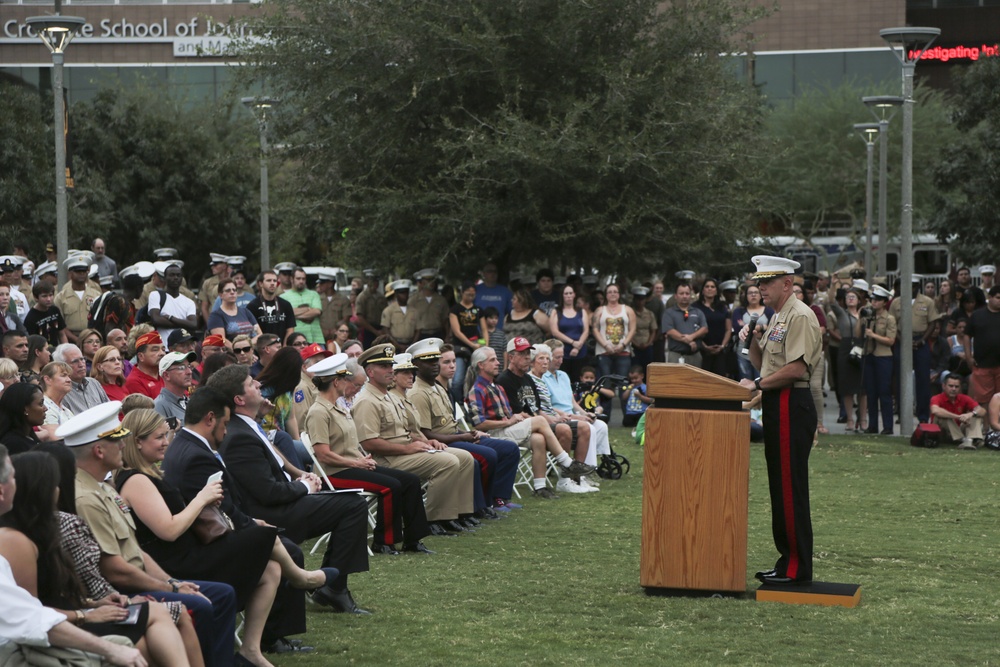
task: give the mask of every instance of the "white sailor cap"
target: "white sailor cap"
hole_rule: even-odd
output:
[[[162,277],[165,276],[165,272],[169,267],[173,265],[173,262],[165,261],[158,261],[153,263],[153,267],[155,272]]]
[[[871,296],[874,298],[886,299],[887,300],[891,298],[892,294],[884,287],[880,285],[874,285],[871,289]]]
[[[317,273],[318,281],[325,282],[332,282],[336,283],[336,277],[335,273],[331,267],[324,267]]]
[[[30,277],[33,275],[35,268],[35,264],[30,260],[26,260],[22,265],[22,271],[24,277]]]
[[[854,279],[852,282],[852,288],[862,291],[866,293],[870,291],[870,286],[868,282],[863,279]]]
[[[412,355],[405,353],[399,353],[394,356],[393,361],[393,371],[406,371],[415,370],[416,368],[412,362]]]
[[[73,256],[67,258],[63,263],[65,268],[69,271],[78,270],[89,270],[90,264],[86,257],[80,256]]]
[[[67,257],[83,257],[86,261],[88,265],[93,263],[95,259],[94,253],[88,250],[74,249],[70,249],[67,253]]]
[[[925,278],[925,276],[921,274],[919,274],[913,273],[911,279],[911,283],[915,284],[919,283],[923,284],[922,283]]]
[[[799,262],[787,258],[767,255],[753,256],[751,261],[758,270],[750,278],[757,280],[774,278],[780,276],[794,274],[796,270],[801,266]]]
[[[53,273],[51,274],[57,273],[58,269],[57,264],[54,262],[47,261],[38,265],[37,269],[35,271],[35,276],[38,277],[48,274]]]
[[[631,288],[631,294],[635,296],[644,297],[648,296],[650,292],[649,288],[642,285],[637,285]]]
[[[121,422],[118,417],[121,407],[121,401],[110,401],[86,410],[72,418],[56,429],[56,437],[63,440],[66,446],[73,447],[85,445],[106,439],[111,440],[117,440],[129,434],[128,429],[121,428]]]
[[[119,278],[123,280],[128,276],[137,274],[138,272],[134,265],[130,265],[121,269],[119,272]]]
[[[438,274],[438,270],[433,268],[425,268],[413,274],[414,280],[418,281],[426,279],[436,279]]]
[[[149,280],[156,271],[155,265],[151,262],[145,261],[139,261],[134,266],[136,272],[144,281]]]
[[[412,289],[412,282],[407,279],[400,279],[393,282],[389,285],[389,289],[394,292],[402,290],[406,290],[407,291]]]
[[[0,263],[8,267],[12,268],[16,268],[21,267],[25,260],[25,258],[20,256],[14,255],[5,255],[0,257]]]
[[[178,253],[177,248],[167,247],[162,248],[154,249],[153,253],[157,260],[162,260],[175,258]]]
[[[103,287],[111,287],[114,281],[114,276],[109,274],[110,275],[102,276],[100,277],[98,283]]]
[[[377,277],[379,276],[378,272],[372,268],[367,268],[362,271],[363,276],[368,278]]]
[[[441,354],[441,347],[444,343],[442,339],[438,338],[426,338],[411,345],[406,349],[406,353],[410,355],[414,360],[431,360],[440,358]]]
[[[12,271],[16,268],[12,258],[14,256],[7,255],[5,256],[0,256],[0,273],[8,271]]]
[[[737,280],[727,280],[720,283],[719,288],[723,291],[735,291],[739,289],[739,284]]]
[[[228,255],[221,253],[210,253],[210,264],[227,263]]]
[[[309,368],[309,372],[315,377],[332,377],[336,376],[349,377],[353,375],[347,368],[347,363],[350,357],[345,353],[341,352],[330,356],[321,360]]]
[[[296,264],[293,262],[280,262],[274,266],[274,271],[281,273],[282,272],[293,273],[296,268]]]
[[[96,264],[90,264],[88,271],[88,277],[92,279],[98,276],[99,268]]]
[[[979,267],[979,272],[982,276],[982,274],[996,274],[996,269],[995,265],[984,265]]]
[[[680,270],[675,273],[675,278],[682,281],[687,280],[692,280],[695,276],[695,272],[691,270]]]
[[[237,255],[235,256],[228,256],[226,259],[226,263],[233,267],[242,267],[246,261],[246,257]]]

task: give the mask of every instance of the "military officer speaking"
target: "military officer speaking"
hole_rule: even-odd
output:
[[[755,576],[764,583],[779,584],[809,583],[812,579],[813,536],[810,513],[808,483],[808,460],[817,423],[815,407],[811,396],[809,380],[822,354],[822,338],[817,318],[810,308],[792,294],[794,274],[801,264],[790,259],[768,256],[756,256],[751,259],[757,270],[752,279],[757,281],[764,303],[776,312],[766,327],[744,326],[739,335],[742,341],[752,334],[754,341],[749,347],[751,363],[761,372],[759,378],[740,380],[742,386],[762,393],[762,402],[765,452],[771,504],[773,539],[780,555],[773,569],[757,572]]]

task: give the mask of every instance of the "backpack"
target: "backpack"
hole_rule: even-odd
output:
[[[911,445],[916,447],[935,448],[939,445],[941,437],[941,430],[938,425],[929,423],[918,424],[911,437]]]
[[[147,323],[151,321],[148,310],[148,301],[147,304],[138,310],[135,317],[135,324]],[[155,291],[159,294],[161,310],[165,302],[166,291],[162,289],[158,289]]]

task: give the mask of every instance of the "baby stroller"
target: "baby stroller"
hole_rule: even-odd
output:
[[[608,375],[600,378],[589,387],[580,383],[576,384],[574,393],[579,396],[579,405],[596,418],[606,423],[611,419],[609,415],[612,398],[602,395],[601,389],[609,390],[614,394],[619,394],[622,387],[628,383],[626,378],[615,375]],[[609,454],[601,455],[598,465],[597,473],[601,478],[617,480],[630,470],[630,464],[627,458],[615,453],[612,446]]]

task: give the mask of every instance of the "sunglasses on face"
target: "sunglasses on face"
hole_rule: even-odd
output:
[[[249,353],[252,348],[252,347],[247,346],[249,347],[234,348],[236,347],[233,348],[235,353],[240,354]]]

